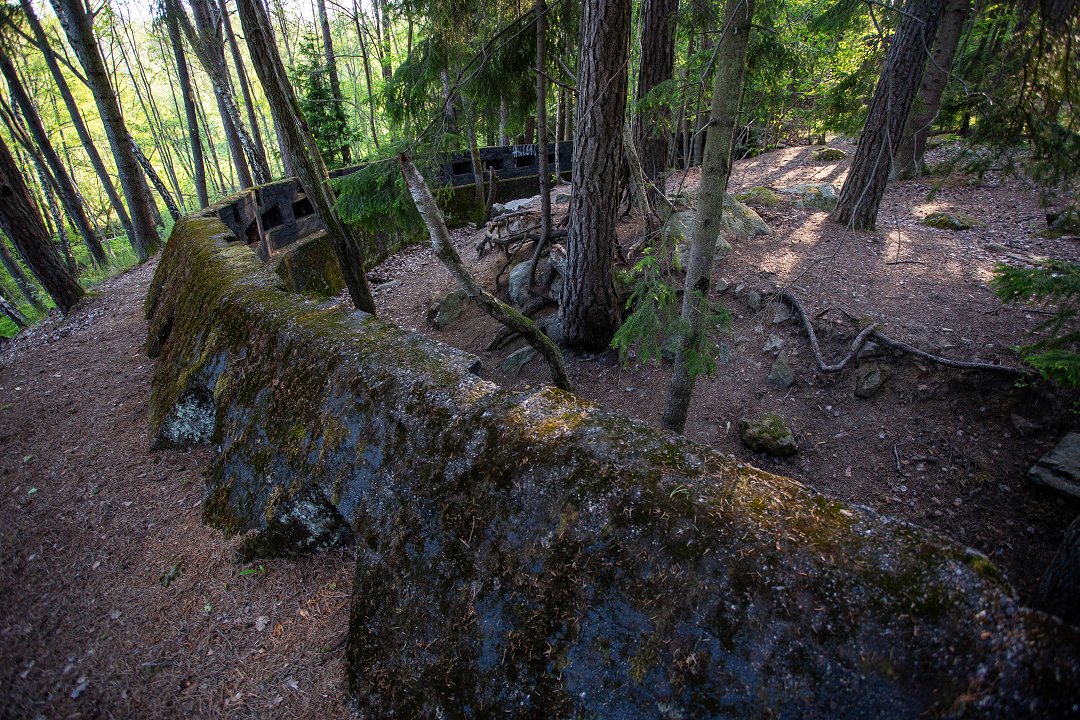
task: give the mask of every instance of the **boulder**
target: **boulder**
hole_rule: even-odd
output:
[[[838,199],[837,189],[832,184],[803,183],[787,188],[779,189],[780,194],[788,197],[793,203],[795,207],[830,212],[835,209]]]
[[[748,190],[736,195],[736,199],[745,204],[751,206],[772,208],[781,202],[781,197],[773,190],[767,187],[761,186],[755,186]]]
[[[744,445],[751,450],[757,452],[764,452],[771,455],[784,457],[795,454],[798,450],[798,445],[789,427],[780,415],[774,413],[770,413],[754,421],[744,418],[739,419],[739,427],[740,437]]]
[[[452,292],[433,304],[428,313],[428,320],[435,328],[440,330],[444,329],[456,321],[462,315],[465,299],[469,296],[462,288]]]
[[[1039,433],[1042,429],[1040,424],[1016,413],[1010,413],[1010,422],[1019,435],[1026,437],[1034,436]]]
[[[511,377],[517,377],[522,367],[533,360],[538,354],[536,350],[531,346],[527,346],[517,350],[509,355],[500,366],[501,371]]]
[[[522,307],[527,304],[530,298],[528,272],[531,261],[527,260],[514,266],[509,273],[508,284],[508,293],[511,300],[517,306]],[[536,274],[540,275],[542,268],[538,266]]]
[[[778,353],[783,348],[784,344],[783,340],[778,336],[774,334],[770,334],[768,337],[766,342],[762,349],[763,352],[768,353]]]
[[[795,384],[795,376],[786,353],[787,352],[781,351],[772,365],[766,380],[767,384],[777,390],[785,391]]]
[[[755,211],[739,201],[732,194],[727,194],[724,201],[723,210],[718,228],[718,235],[715,256],[716,260],[722,260],[730,251],[733,243],[760,235],[768,235],[772,232],[768,225]],[[689,242],[692,238],[696,221],[696,209],[689,209],[672,213],[665,222],[662,231],[669,242],[675,244],[678,261],[685,267],[688,257]]]
[[[1049,487],[1080,500],[1080,433],[1069,433],[1048,453],[1041,458],[1029,471],[1029,477],[1035,484]]]
[[[877,393],[889,377],[887,369],[878,363],[868,363],[859,367],[855,374],[856,385],[854,392],[855,396],[861,398],[868,398]]]
[[[831,147],[826,147],[813,151],[812,158],[816,161],[839,161],[847,158],[847,153],[842,149]]]
[[[922,224],[938,229],[944,230],[959,231],[985,226],[985,223],[975,218],[961,213],[945,212],[934,212],[929,214],[922,220]]]

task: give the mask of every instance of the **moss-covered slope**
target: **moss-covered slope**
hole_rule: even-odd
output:
[[[180,220],[162,258],[147,303],[150,353],[160,358],[152,389],[152,420],[157,443],[213,442],[217,451],[204,509],[208,522],[245,536],[246,553],[288,555],[355,540],[357,560],[347,657],[349,692],[364,717],[696,718],[701,717],[1062,717],[1080,713],[1080,634],[1060,622],[1018,606],[988,560],[926,531],[821,497],[790,480],[758,471],[685,439],[616,415],[553,389],[527,395],[507,393],[469,373],[472,357],[360,313],[332,310],[285,292],[276,278],[213,216]]]

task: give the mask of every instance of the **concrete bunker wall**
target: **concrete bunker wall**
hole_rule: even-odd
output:
[[[159,359],[151,391],[151,423],[157,445],[211,442],[215,450],[204,506],[205,521],[242,537],[238,546],[246,556],[293,555],[354,542],[356,570],[346,655],[350,698],[363,717],[693,718],[698,717],[1064,717],[1080,715],[1080,632],[1045,615],[1019,606],[988,559],[919,528],[823,497],[788,479],[770,475],[694,443],[551,389],[526,394],[507,392],[471,373],[474,357],[372,317],[288,293],[223,217],[234,211],[216,207],[177,222],[147,296],[148,352]]]

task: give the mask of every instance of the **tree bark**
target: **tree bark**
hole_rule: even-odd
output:
[[[260,0],[237,0],[238,8],[251,59],[284,142],[283,150],[287,155],[302,189],[325,225],[341,270],[355,307],[374,315],[375,306],[365,274],[360,243],[352,229],[343,223],[333,210],[335,198],[330,188],[326,167],[308,125],[301,112],[291,84],[288,79],[274,40],[269,18]]]
[[[0,228],[12,241],[33,273],[65,315],[85,293],[78,282],[65,265],[47,234],[42,217],[5,141],[0,140]]]
[[[1080,626],[1080,516],[1066,530],[1062,543],[1044,574],[1034,600],[1034,606],[1057,616],[1071,624]]]
[[[17,288],[30,305],[40,312],[44,312],[45,306],[35,292],[33,284],[4,240],[0,237],[0,264],[2,264],[14,281]]]
[[[86,211],[85,202],[79,193],[66,167],[52,145],[36,107],[31,100],[6,52],[0,46],[0,70],[8,85],[13,99],[42,158],[49,169],[61,202],[80,235],[95,264],[106,268],[110,263]]]
[[[379,141],[376,126],[376,105],[373,87],[371,65],[366,36],[362,28],[360,18],[361,11],[358,0],[353,0],[353,19],[357,37],[357,41],[360,45],[362,56],[369,109],[369,121],[372,138],[375,149],[379,149]]]
[[[732,153],[745,75],[747,47],[753,12],[753,0],[726,0],[724,30],[718,50],[708,134],[704,150],[694,229],[691,240],[685,280],[681,317],[689,326],[689,335],[683,338],[676,350],[674,367],[663,422],[666,427],[676,432],[683,432],[696,377],[690,371],[689,352],[701,352],[707,345],[705,334],[713,263],[719,226],[732,165]]]
[[[502,302],[486,291],[464,265],[453,245],[443,216],[425,181],[407,156],[401,155],[400,160],[403,176],[415,205],[428,229],[434,252],[455,278],[466,294],[488,314],[508,328],[522,335],[530,345],[540,353],[549,364],[555,384],[561,389],[572,392],[573,388],[566,372],[561,352],[552,340],[541,332],[531,320],[512,307]]]
[[[326,8],[325,0],[316,0],[321,31],[324,54],[328,70],[331,92],[334,102],[339,103],[344,102],[341,90],[336,58],[333,46],[330,25]],[[339,150],[343,166],[349,165],[352,161],[350,148],[347,137],[345,137]]]
[[[948,82],[954,58],[970,9],[970,0],[948,0],[941,17],[934,48],[924,73],[917,100],[906,124],[894,159],[893,177],[907,179],[922,175],[925,169],[924,154],[931,127],[937,117],[943,94]]]
[[[167,187],[139,146],[133,141],[133,151],[140,165],[143,169],[147,177],[153,185],[164,203],[170,215],[174,221],[179,220],[183,215],[183,213],[170,193]]]
[[[161,245],[153,219],[152,202],[149,188],[131,146],[132,139],[121,114],[116,92],[110,80],[93,31],[91,20],[81,0],[51,0],[52,5],[83,68],[108,138],[132,220],[133,238],[132,244],[140,261],[146,261]]]
[[[573,191],[569,211],[567,273],[563,283],[560,311],[565,344],[590,350],[602,350],[607,348],[619,324],[619,310],[613,282],[613,265],[616,235],[618,193],[622,162],[622,134],[628,82],[627,67],[631,8],[629,0],[584,0],[581,20],[581,37],[577,70],[578,94],[575,144],[573,154]]]
[[[88,129],[52,48],[37,17],[30,0],[20,0],[23,9],[37,46],[41,52],[59,92],[79,138],[83,145],[113,209],[125,231],[133,248],[136,247],[137,240],[132,222],[121,198]]]
[[[921,81],[929,51],[933,44],[944,0],[908,0],[889,48],[887,59],[876,88],[850,169],[841,191],[837,207],[830,216],[830,220],[858,230],[874,230],[881,200],[885,192],[895,153],[916,92]]]
[[[389,9],[387,0],[375,0],[375,13],[381,12],[382,48],[380,59],[384,81],[389,81],[393,75],[393,71],[391,57],[391,42]]]
[[[4,297],[0,293],[0,311],[14,323],[19,329],[27,327],[27,322],[17,308]]]
[[[551,232],[551,178],[548,159],[547,140],[548,130],[546,64],[547,6],[545,0],[536,0],[535,6],[536,22],[536,73],[537,151],[540,197],[540,235],[538,247],[547,243]]]
[[[643,0],[641,7],[642,24],[641,37],[641,56],[638,80],[637,99],[639,103],[655,88],[662,83],[671,79],[674,66],[675,30],[679,0]],[[660,179],[666,167],[672,133],[670,111],[667,104],[644,109],[636,115],[633,125],[635,145],[646,177],[654,183]]]
[[[165,0],[164,18],[170,42],[173,50],[185,113],[194,169],[193,177],[200,208],[209,206],[209,200],[202,143],[196,107],[196,102],[177,18],[178,10],[177,6],[178,0]]]
[[[258,157],[259,164],[266,169],[268,181],[272,177],[259,122],[259,114],[255,105],[246,69],[232,26],[226,0],[219,0],[219,4],[223,25],[225,37],[228,43],[246,112],[251,131],[253,149]]]

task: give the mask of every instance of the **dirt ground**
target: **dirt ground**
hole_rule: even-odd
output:
[[[353,554],[347,550],[299,560],[237,565],[230,540],[199,521],[207,450],[148,452],[147,398],[154,362],[144,356],[142,304],[153,263],[109,281],[67,319],[50,321],[0,348],[0,718],[346,717],[341,678]],[[908,359],[884,359],[891,379],[869,400],[853,396],[855,366],[833,376],[818,373],[802,332],[791,320],[774,326],[772,306],[753,310],[730,290],[719,297],[734,315],[731,359],[698,385],[686,434],[830,494],[926,525],[986,553],[1002,566],[1022,596],[1028,595],[1078,506],[1028,484],[1025,470],[1072,425],[1071,398],[983,373],[943,369]],[[993,174],[976,187],[953,180],[930,202],[926,180],[895,184],[886,196],[878,233],[851,233],[825,222],[825,213],[786,208],[761,211],[774,234],[738,244],[717,273],[733,287],[781,284],[793,291],[813,314],[830,307],[881,320],[887,333],[956,357],[1015,363],[1009,350],[1041,316],[1032,309],[1002,307],[986,286],[994,260],[1021,261],[1041,254],[1078,260],[1075,241],[1039,239],[1046,220],[1032,189]],[[449,277],[426,248],[410,248],[373,272],[401,283],[376,293],[380,315],[480,355],[486,377],[520,390],[547,383],[547,370],[535,360],[513,379],[497,368],[517,344],[493,354],[483,350],[498,328],[473,306],[449,329],[436,332],[425,320],[431,299],[454,288]],[[659,420],[669,372],[657,364],[620,366],[612,353],[570,357],[570,374],[582,395],[647,420]],[[813,162],[806,148],[794,148],[738,163],[732,189],[811,181],[841,184],[847,164]],[[800,441],[800,454],[787,460],[754,454],[740,445],[736,419],[771,411],[783,413]],[[798,381],[783,393],[764,384],[774,356],[761,350],[771,333],[782,339]],[[935,209],[956,209],[984,220],[988,227],[956,233],[927,229],[917,219]],[[1013,412],[1042,426],[1034,436],[1020,437],[1009,418]],[[503,260],[491,253],[476,268],[490,280]],[[456,234],[466,259],[475,259],[473,233]],[[829,357],[842,357],[846,340],[838,336],[824,344]],[[636,223],[623,228],[623,244],[633,243]]]

